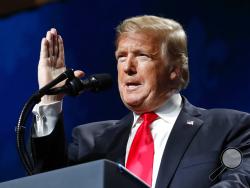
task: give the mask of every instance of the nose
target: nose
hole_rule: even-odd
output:
[[[129,75],[133,75],[137,73],[137,63],[135,59],[136,58],[130,57],[128,57],[127,61],[126,61],[124,69],[125,73]]]

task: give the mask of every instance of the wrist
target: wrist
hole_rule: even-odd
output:
[[[62,101],[63,97],[63,95],[46,95],[41,98],[41,103],[44,104],[48,104],[59,101]]]

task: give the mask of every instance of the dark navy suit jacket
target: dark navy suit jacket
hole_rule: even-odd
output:
[[[233,110],[219,109],[213,109],[209,110],[198,108],[192,105],[183,97],[184,105],[171,132],[164,151],[156,183],[156,188],[204,188],[208,187],[219,188],[236,188],[241,187],[243,188],[250,187],[250,118],[249,114]],[[73,130],[73,141],[66,147],[62,122],[62,118],[60,118],[53,132],[48,136],[32,139],[32,151],[35,167],[35,172],[40,172],[62,167],[66,165],[80,163],[104,158],[124,164],[125,158],[126,146],[134,116],[130,113],[119,121],[115,120],[91,123],[82,125],[77,127]],[[222,164],[220,158],[223,152],[226,148],[238,148],[242,153],[242,163],[237,168],[224,170],[223,173],[214,180],[209,179],[209,175]]]

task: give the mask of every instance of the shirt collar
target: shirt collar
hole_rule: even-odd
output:
[[[181,111],[182,105],[182,98],[180,94],[179,93],[175,93],[167,100],[166,100],[164,104],[156,110],[155,111],[156,114],[162,119],[167,122],[172,122],[172,120],[175,121],[177,116],[178,116],[180,111]],[[140,114],[137,114],[133,112],[134,119],[133,124],[134,127],[138,120],[139,121]]]

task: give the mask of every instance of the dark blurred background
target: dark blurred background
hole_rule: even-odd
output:
[[[66,63],[69,68],[82,69],[88,74],[106,72],[111,73],[116,81],[116,64],[114,56],[114,39],[115,35],[114,28],[125,18],[137,15],[152,14],[172,18],[182,23],[188,35],[189,51],[189,60],[191,76],[189,88],[182,92],[193,104],[206,108],[230,108],[250,112],[250,86],[249,82],[250,68],[250,28],[249,24],[250,16],[250,1],[223,0],[183,1],[178,0],[172,1],[164,0],[131,0],[123,1],[111,0],[107,1],[95,0],[88,1],[76,0],[59,1],[41,0],[10,0],[0,0],[0,8],[0,98],[1,107],[0,112],[0,182],[25,176],[26,174],[16,151],[15,129],[21,109],[26,101],[37,89],[37,65],[39,57],[40,41],[50,27],[56,27],[64,39],[66,58]],[[87,122],[111,119],[119,119],[128,112],[120,100],[116,84],[112,90],[98,94],[86,93],[78,97],[65,97],[64,108],[66,131],[69,141],[72,127]],[[26,133],[30,133],[27,128]]]

